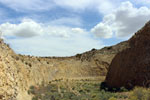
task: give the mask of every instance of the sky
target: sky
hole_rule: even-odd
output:
[[[128,39],[137,31],[144,26],[145,23],[150,20],[150,0],[132,0],[128,1],[124,0],[0,0],[0,24],[1,38],[3,38],[5,42],[9,44],[12,49],[17,53],[20,54],[38,56],[72,56],[78,53],[82,53],[90,50],[94,48],[99,49],[105,46],[109,46],[114,45],[120,42]]]

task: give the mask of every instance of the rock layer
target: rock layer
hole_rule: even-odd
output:
[[[143,28],[136,33],[135,34],[132,38],[128,40],[129,46],[129,48],[127,48],[121,52],[116,55],[112,61],[112,62],[110,65],[106,79],[106,82],[107,86],[111,87],[115,87],[117,88],[121,87],[132,88],[135,86],[140,86],[149,87],[150,85],[150,22],[148,22]]]

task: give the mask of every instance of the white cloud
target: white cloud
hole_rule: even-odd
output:
[[[61,18],[50,21],[49,25],[50,24],[55,25],[67,25],[70,26],[68,25],[75,26],[82,26],[82,20],[78,17],[61,17]]]
[[[85,34],[74,34],[73,37],[68,38],[50,37],[47,36],[39,37],[40,36],[36,37],[20,39],[10,39],[6,40],[11,46],[15,51],[15,52],[28,55],[41,56],[72,56],[78,53],[82,53],[86,51],[93,49],[91,48],[96,48],[98,49],[102,47],[104,45],[97,40],[93,39],[87,35]]]
[[[3,33],[3,37],[8,37],[12,36],[17,37],[17,39],[10,39],[6,40],[11,44],[14,46],[13,47],[17,52],[26,54],[30,54],[43,56],[49,55],[52,56],[67,56],[82,52],[89,50],[93,48],[99,48],[103,46],[103,44],[98,42],[100,41],[98,40],[97,40],[92,37],[91,36],[89,31],[88,33],[85,29],[79,28],[77,26],[81,27],[82,26],[82,22],[79,17],[62,17],[62,18],[51,21],[47,21],[47,24],[44,24],[36,22],[30,19],[25,19],[20,22],[22,23],[16,24],[8,23],[4,23],[0,25],[0,29]],[[92,27],[91,32],[95,34],[97,37],[104,38],[110,38],[115,35],[118,37],[127,37],[131,35],[144,25],[144,23],[148,20],[149,20],[150,13],[150,9],[147,7],[143,7],[137,8],[133,6],[134,5],[129,2],[125,2],[123,3],[117,8],[116,7],[121,0],[42,0],[12,0],[0,0],[0,3],[2,3],[11,8],[17,11],[29,12],[32,13],[29,11],[39,11],[48,10],[54,7],[58,6],[66,9],[72,11],[71,13],[74,11],[80,12],[84,10],[96,10],[103,14],[104,16],[103,21],[98,24],[93,28]],[[18,36],[19,37],[26,37],[24,38],[18,39]],[[70,26],[75,26],[78,28],[73,28]],[[28,46],[30,48],[25,48]],[[115,10],[112,9],[116,8]]]
[[[45,25],[41,23],[38,23],[30,19],[24,19],[20,22],[22,23],[17,24],[13,24],[6,22],[8,23],[4,23],[0,25],[0,29],[2,32],[4,37],[7,36],[12,36],[23,37],[27,38],[30,37],[46,35],[60,37],[70,37],[74,31],[81,33],[81,30],[84,30],[79,28],[73,28],[64,26],[53,25],[55,24],[53,24]],[[84,31],[82,31],[83,32],[84,34]],[[76,30],[78,29],[78,31]]]
[[[40,11],[49,10],[59,6],[60,7],[62,7],[72,11],[75,11],[80,12],[86,9],[90,9],[100,11],[102,13],[110,12],[114,7],[117,3],[111,0],[0,0],[0,3],[4,4],[4,5],[17,11],[25,12],[34,11]]]
[[[77,34],[73,36],[75,37],[71,37],[67,39],[63,38],[49,37],[43,36],[45,37],[36,37],[20,39],[10,39],[6,40],[11,46],[15,51],[15,52],[28,55],[41,56],[70,56],[90,50],[93,48],[97,48],[98,49],[102,47],[104,45],[97,40],[95,40],[84,34],[78,36]]]
[[[0,3],[4,4],[9,7],[17,11],[23,11],[21,12],[32,11],[39,11],[44,10],[51,9],[54,5],[52,0],[0,0]]]
[[[32,13],[29,11],[39,11],[37,12],[41,11],[50,10],[59,6],[60,7],[66,8],[67,9],[73,11],[81,12],[81,11],[89,9],[94,10],[100,11],[99,12],[104,14],[109,13],[114,9],[116,9],[116,7],[123,1],[121,0],[0,0],[0,4],[1,3],[8,7],[17,11]],[[149,6],[150,2],[150,0],[132,0],[134,1],[130,1],[132,2],[136,5],[144,5]]]
[[[112,33],[111,32],[115,33],[116,36],[121,38],[128,37],[130,36],[143,26],[149,19],[150,13],[150,9],[146,7],[143,7],[137,8],[132,5],[133,4],[129,2],[126,2],[122,3],[120,7],[119,7],[110,14],[104,16],[103,21],[101,22],[92,29],[93,31],[94,29],[93,33],[96,33],[96,36],[103,37],[104,37],[104,38],[108,36],[109,38]],[[104,30],[106,31],[103,31]]]
[[[30,19],[24,19],[20,24],[16,24],[6,23],[0,25],[0,30],[2,30],[5,41],[10,44],[17,53],[33,55],[40,56],[70,56],[75,55],[75,54],[84,52],[93,48],[101,48],[103,45],[100,41],[95,39],[91,37],[90,33],[83,29],[79,28],[74,28],[63,26],[45,25],[41,23],[38,23]],[[10,40],[11,36],[16,37]],[[22,37],[24,38],[19,38]]]
[[[76,34],[79,33],[79,34],[83,34],[87,33],[84,29],[78,28],[72,28],[72,32]]]
[[[115,1],[114,3],[113,0],[95,0],[95,2],[93,6],[97,8],[99,12],[105,14],[109,13],[114,9],[115,9],[118,2]]]
[[[93,33],[98,37],[103,38],[111,38],[113,33],[112,34],[112,30],[111,27],[102,23],[100,23],[94,27],[91,31]]]
[[[113,9],[115,4],[117,3],[115,2],[110,1],[112,0],[60,0],[62,1],[58,0],[54,0],[54,1],[56,4],[56,5],[66,8],[71,8],[76,11],[79,12],[83,10],[88,9],[96,10],[102,13],[107,13],[111,11],[111,9]]]
[[[85,9],[91,2],[91,0],[54,0],[54,1],[56,4],[57,5],[64,7],[69,7],[75,9]]]
[[[8,23],[4,23],[0,25],[0,29],[2,32],[4,37],[5,36],[11,36],[26,37],[30,37],[35,36],[41,34],[42,34],[43,30],[40,24],[37,23],[33,21],[28,19],[24,19],[20,24],[13,24],[6,22]]]

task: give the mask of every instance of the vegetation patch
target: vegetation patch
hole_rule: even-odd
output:
[[[37,87],[38,86],[31,86],[28,92],[30,95],[34,95],[33,96],[32,100],[126,100],[127,97],[128,99],[128,95],[119,93],[104,91],[106,90],[100,90],[100,83],[98,82],[88,80],[90,81],[86,81],[83,80],[79,81],[74,81],[68,80],[70,81],[66,81],[60,80],[62,81],[58,81],[48,82],[50,83],[46,86],[42,85]]]

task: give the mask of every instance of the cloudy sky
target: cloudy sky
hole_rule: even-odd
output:
[[[29,55],[42,56],[69,56],[84,52],[92,49],[93,48],[99,49],[105,46],[113,45],[129,38],[149,20],[150,20],[150,0],[134,0],[130,1],[122,0],[0,0],[0,30],[2,33],[2,38],[4,38],[5,42],[9,44],[17,54],[18,53]]]

